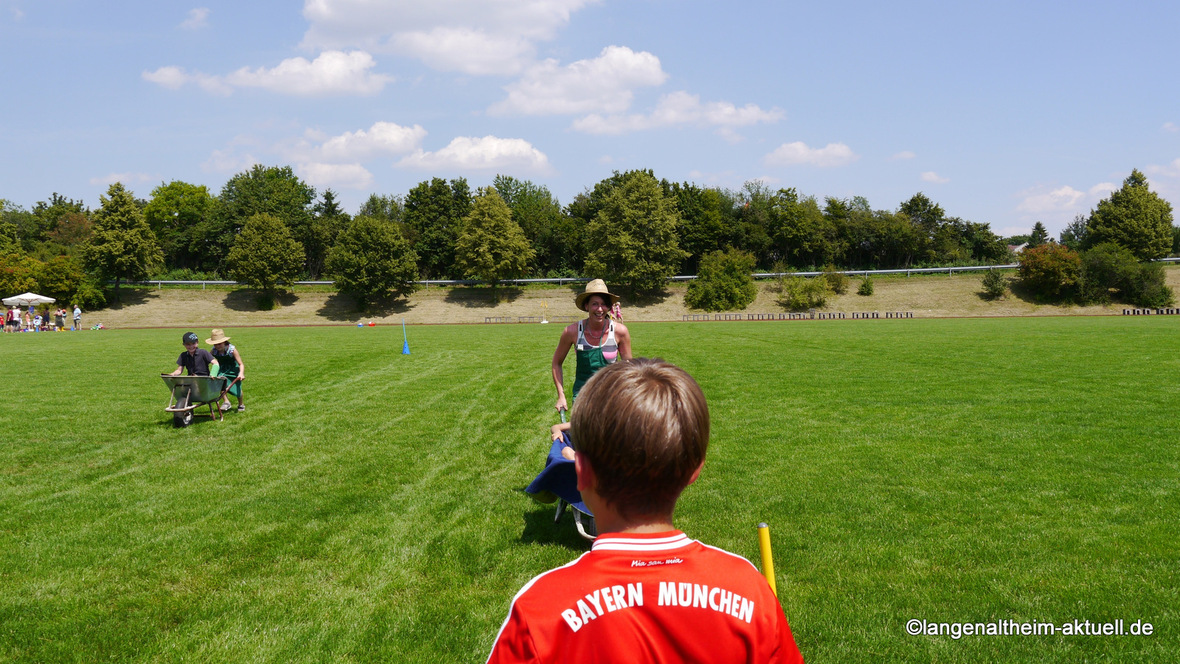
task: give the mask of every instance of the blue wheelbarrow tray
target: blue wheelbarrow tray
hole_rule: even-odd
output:
[[[585,504],[577,488],[577,480],[574,462],[563,457],[560,451],[569,443],[567,438],[565,444],[562,440],[554,441],[546,460],[546,465],[539,475],[526,487],[525,492],[539,502],[550,503],[556,498],[557,504],[554,521],[559,522],[566,506],[570,507],[574,516],[575,527],[582,537],[592,540],[596,537],[596,526],[592,512]]]

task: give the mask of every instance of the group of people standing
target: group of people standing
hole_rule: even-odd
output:
[[[66,331],[70,312],[64,307],[51,313],[47,312],[43,314],[36,309],[36,305],[31,305],[22,313],[19,306],[13,305],[4,312],[4,328],[6,333],[41,331]],[[73,327],[68,329],[81,330],[81,308],[75,304],[73,311]]]
[[[237,401],[237,412],[245,412],[242,384],[244,380],[244,364],[239,351],[230,341],[230,337],[226,335],[222,329],[211,329],[211,337],[205,341],[211,346],[211,351],[199,347],[199,337],[193,332],[187,332],[181,337],[185,349],[177,359],[177,368],[169,375],[178,376],[187,370],[187,375],[222,377],[227,378],[227,385],[218,408],[223,412],[230,410],[232,406],[229,397],[234,396]]]

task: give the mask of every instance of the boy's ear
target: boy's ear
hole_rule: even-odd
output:
[[[691,476],[688,482],[688,486],[692,484],[698,479],[701,472],[703,468],[704,462],[703,460],[700,465],[696,469]]]
[[[575,451],[575,468],[577,480],[577,488],[579,492],[594,488],[596,484],[596,478],[591,466],[584,456]]]

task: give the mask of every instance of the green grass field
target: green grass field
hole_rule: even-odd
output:
[[[536,505],[521,491],[543,464],[554,396],[547,374],[556,325],[410,327],[411,356],[403,356],[400,328],[229,329],[247,364],[247,413],[173,430],[159,373],[174,367],[181,329],[0,336],[0,661],[482,662],[515,592],[532,576],[577,557],[586,547],[568,522],[554,528],[551,507]],[[675,361],[697,377],[710,401],[714,433],[704,474],[682,499],[676,521],[689,535],[757,560],[756,523],[770,522],[780,597],[807,661],[1168,661],[1180,644],[1180,386],[1180,319],[1102,318],[633,324],[636,353]],[[1153,623],[1152,636],[908,636],[909,619],[943,622],[1121,620]]]

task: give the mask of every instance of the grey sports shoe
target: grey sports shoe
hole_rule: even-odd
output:
[[[237,412],[245,412],[246,408],[245,408],[244,404],[239,404],[237,408]]]

